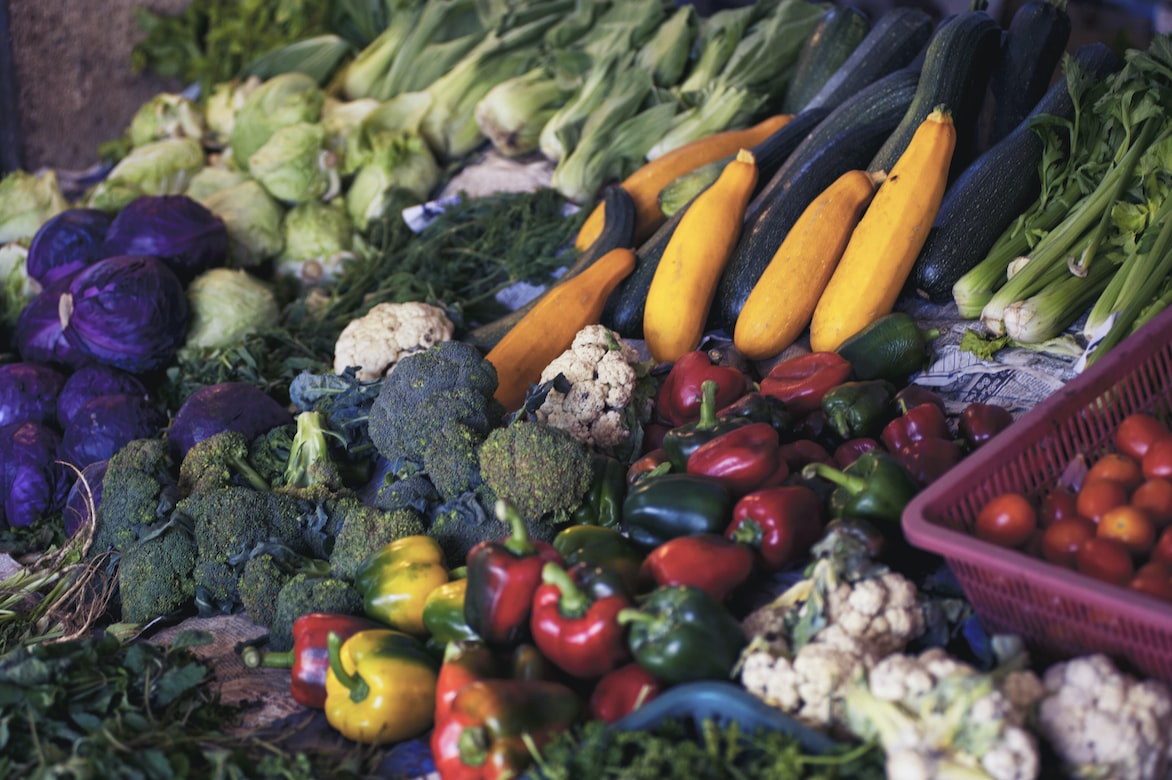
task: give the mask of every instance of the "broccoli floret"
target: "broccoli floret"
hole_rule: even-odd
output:
[[[197,547],[190,535],[178,527],[170,527],[160,533],[135,542],[124,549],[120,559],[118,585],[123,621],[131,623],[144,623],[192,604],[195,590],[192,574],[196,563]]]
[[[288,581],[302,572],[312,576],[325,576],[329,573],[327,561],[306,558],[296,554],[287,548],[268,547],[246,561],[240,574],[237,586],[240,602],[251,621],[267,628],[272,626],[276,613],[276,605],[279,592]]]
[[[185,497],[195,493],[208,492],[232,486],[244,486],[260,491],[267,491],[271,486],[248,462],[249,444],[244,435],[236,431],[222,431],[198,442],[190,448],[180,464],[178,484],[180,497]]]
[[[504,409],[493,397],[497,384],[495,367],[483,358],[476,348],[463,342],[447,341],[403,358],[383,381],[379,394],[371,406],[368,427],[370,438],[380,454],[392,461],[403,459],[422,465],[425,446],[451,423],[461,422],[485,434],[501,420]]]
[[[361,564],[372,552],[397,539],[425,533],[425,524],[421,514],[410,508],[385,511],[363,504],[355,497],[336,501],[334,509],[341,518],[341,525],[334,538],[333,548],[329,558],[331,576],[353,581]]]
[[[236,567],[224,562],[198,557],[192,575],[195,594],[195,603],[200,614],[205,616],[232,612],[239,606],[238,580],[238,572]]]
[[[305,549],[303,518],[304,507],[294,498],[280,493],[255,491],[245,487],[228,487],[191,495],[181,500],[175,510],[190,519],[201,558],[231,564],[237,561],[241,562],[261,542],[278,542],[300,551]]]
[[[464,423],[453,423],[442,429],[424,448],[423,461],[425,472],[444,501],[454,499],[478,486],[483,482],[479,464],[479,450],[486,436],[478,429]]]
[[[485,483],[497,497],[510,502],[525,519],[543,519],[554,525],[566,521],[590,488],[593,477],[590,451],[584,445],[562,429],[534,421],[519,419],[507,426],[494,429],[488,435],[479,453],[480,470]]]
[[[418,473],[404,478],[397,478],[391,475],[379,489],[371,501],[372,505],[378,508],[389,511],[404,508],[411,508],[421,513],[429,513],[431,508],[441,500],[439,494],[431,480],[424,474]]]
[[[121,448],[109,459],[103,483],[101,501],[97,509],[95,533],[90,552],[91,556],[113,549],[124,550],[138,539],[140,529],[166,519],[175,505],[178,495],[178,489],[166,441],[157,438],[132,440]]]
[[[296,428],[295,423],[275,427],[253,439],[249,444],[248,461],[265,482],[271,485],[279,485],[287,468]]]
[[[293,648],[292,623],[302,615],[317,612],[358,615],[363,613],[363,597],[349,582],[334,577],[316,577],[303,573],[298,573],[281,588],[277,597],[273,623],[270,628],[269,645],[272,650],[285,651]]]

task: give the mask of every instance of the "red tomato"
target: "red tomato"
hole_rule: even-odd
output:
[[[1127,503],[1129,493],[1122,483],[1112,480],[1100,479],[1085,481],[1077,493],[1076,506],[1079,514],[1097,523],[1105,512],[1113,508]]]
[[[1130,503],[1145,510],[1157,528],[1161,529],[1172,524],[1172,480],[1160,478],[1152,478],[1144,481],[1132,492]]]
[[[1042,540],[1042,556],[1046,561],[1071,568],[1075,568],[1077,552],[1084,542],[1096,536],[1096,525],[1091,521],[1079,515],[1058,519],[1044,529]]]
[[[1124,418],[1116,429],[1113,439],[1117,450],[1136,459],[1142,459],[1147,450],[1154,441],[1167,435],[1170,431],[1160,420],[1150,414],[1142,413],[1134,413]]]
[[[994,497],[980,509],[974,524],[974,533],[978,538],[1004,547],[1018,547],[1026,542],[1037,527],[1037,513],[1031,501],[1020,493],[1009,492]]]
[[[1114,539],[1097,536],[1085,541],[1080,547],[1076,556],[1076,567],[1078,571],[1100,580],[1116,584],[1125,584],[1133,577],[1134,570],[1131,555],[1122,543]]]
[[[1172,570],[1159,563],[1160,569],[1152,570],[1148,568],[1149,564],[1137,570],[1128,583],[1128,587],[1157,597],[1165,601],[1172,602]]]
[[[1143,475],[1148,478],[1172,478],[1172,435],[1167,435],[1162,438],[1152,442],[1141,459],[1141,463]]]
[[[1114,508],[1104,513],[1097,525],[1097,536],[1115,539],[1123,544],[1135,556],[1144,555],[1150,550],[1156,539],[1156,528],[1144,510],[1128,503]]]
[[[1042,496],[1038,520],[1041,527],[1045,528],[1059,520],[1070,517],[1078,516],[1076,493],[1067,487],[1056,486]]]
[[[1144,479],[1139,460],[1122,453],[1107,453],[1090,466],[1084,480],[1088,482],[1098,479],[1109,479],[1122,483],[1127,489],[1129,493],[1137,487]]]
[[[1159,562],[1172,565],[1172,525],[1163,529],[1156,541],[1149,556],[1151,561]]]

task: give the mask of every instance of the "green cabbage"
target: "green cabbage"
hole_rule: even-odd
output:
[[[334,163],[334,156],[324,148],[325,132],[321,125],[301,122],[278,129],[270,137],[248,160],[249,172],[272,196],[285,203],[294,204],[331,197],[340,190],[340,178]]]
[[[324,93],[315,80],[306,74],[292,72],[277,76],[263,83],[250,94],[236,113],[230,137],[230,143],[233,159],[243,167],[247,167],[250,158],[278,129],[302,122],[315,123],[319,121],[325,97]]]
[[[258,265],[280,253],[284,245],[283,223],[284,209],[257,181],[249,179],[237,185],[214,193],[201,202],[224,221],[229,235],[229,262],[236,267],[250,267]]]
[[[188,286],[187,295],[191,318],[185,346],[189,348],[225,348],[239,343],[246,336],[260,329],[276,326],[279,319],[279,310],[273,290],[270,286],[248,272],[220,267],[211,269],[196,277]]]
[[[0,178],[0,244],[33,237],[41,225],[51,217],[67,208],[68,204],[61,191],[55,172],[50,170],[38,175],[18,170]]]

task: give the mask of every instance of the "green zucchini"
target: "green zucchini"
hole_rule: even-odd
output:
[[[751,149],[757,162],[759,187],[768,181],[809,133],[830,113],[828,109],[818,108],[799,112],[785,125]],[[670,217],[715,180],[735,154],[721,160],[710,163],[679,177],[660,191],[659,202],[662,213]]]
[[[1017,127],[1050,86],[1056,70],[1070,40],[1072,21],[1066,10],[1066,0],[1026,0],[1014,14],[1006,31],[1004,50],[999,64],[992,75],[989,88],[994,104],[987,143],[991,145],[1007,135]]]
[[[871,22],[866,13],[852,6],[834,5],[825,11],[816,24],[800,50],[794,71],[781,105],[782,113],[796,114],[803,109],[860,44],[870,30]]]
[[[958,134],[951,172],[952,179],[977,155],[977,121],[986,93],[989,80],[1000,56],[1002,29],[986,10],[969,10],[947,19],[936,30],[926,50],[916,95],[902,121],[868,166],[870,171],[888,171],[906,148],[917,128],[936,107],[943,106],[951,113]]]
[[[674,230],[688,209],[685,205],[656,230],[636,251],[636,265],[632,273],[622,280],[609,297],[600,316],[600,323],[615,331],[624,338],[643,339],[643,320],[647,295],[656,270]]]
[[[570,264],[554,285],[574,277],[586,269],[595,261],[615,248],[631,246],[635,227],[635,208],[633,200],[627,191],[616,185],[607,187],[603,194],[604,214],[604,225],[597,239]],[[493,321],[470,330],[462,339],[486,351],[491,349],[521,319],[535,306],[542,296],[539,295],[527,303]]]
[[[710,314],[710,325],[725,328],[730,334],[748,296],[788,232],[806,207],[821,191],[847,170],[864,167],[899,122],[915,94],[918,76],[915,70],[904,68],[864,88],[835,109],[813,130],[749,204],[742,233],[717,286]]]
[[[875,22],[865,37],[811,99],[805,104],[806,108],[821,107],[835,108],[863,88],[886,76],[911,64],[931,37],[934,25],[931,16],[922,10],[910,7],[896,7],[882,14]]]
[[[1075,110],[1064,78],[1052,84],[1031,112],[1016,128],[974,161],[947,189],[939,210],[911,273],[910,282],[917,294],[934,302],[945,303],[953,300],[953,286],[957,280],[984,259],[998,238],[1036,198],[1040,189],[1039,173],[1043,152],[1043,141],[1032,126],[1031,117],[1044,114],[1071,120]],[[1100,78],[1120,68],[1123,63],[1105,43],[1094,43],[1081,46],[1072,56],[1089,76]]]
[[[883,379],[905,385],[910,375],[924,368],[928,358],[931,343],[941,332],[934,328],[921,328],[914,317],[906,312],[895,311],[881,317],[842,343],[836,351],[851,364],[854,377],[859,380]]]

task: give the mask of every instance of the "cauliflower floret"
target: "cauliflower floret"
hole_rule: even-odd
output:
[[[1045,695],[1038,708],[1037,728],[1063,762],[1065,770],[1074,778],[1111,777],[1115,780],[1164,780],[1172,769],[1172,695],[1164,684],[1154,680],[1141,681],[1119,670],[1107,655],[1095,654],[1055,664],[1044,672]]]
[[[348,323],[339,336],[335,345],[334,367],[335,373],[342,374],[349,366],[359,367],[355,377],[363,381],[373,381],[388,373],[400,359],[412,353],[425,350],[437,343],[451,340],[455,326],[441,308],[424,302],[378,303],[367,314]]]
[[[569,387],[552,386],[535,415],[537,421],[567,430],[575,439],[598,451],[610,451],[625,444],[632,434],[628,411],[637,399],[640,376],[639,355],[636,349],[604,326],[596,324],[583,328],[575,337],[570,348],[552,361],[542,372],[539,383],[553,382],[561,374]],[[649,407],[634,410],[641,421],[649,415]],[[646,407],[650,396],[639,404]]]
[[[914,583],[899,573],[890,571],[880,576],[867,578],[851,583],[842,583],[830,592],[827,601],[827,620],[833,625],[838,625],[846,632],[861,638],[874,646],[877,653],[883,655],[902,650],[908,642],[922,634],[925,627],[923,612]]]
[[[795,712],[802,706],[798,691],[798,680],[790,659],[783,655],[775,655],[764,647],[750,648],[742,655],[740,669],[740,679],[743,686],[748,691],[768,704],[785,712]]]

